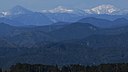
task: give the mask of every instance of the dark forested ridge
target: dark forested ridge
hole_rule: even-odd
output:
[[[117,20],[113,21],[115,25],[116,24],[123,23],[124,25],[119,27],[109,28],[102,28],[92,25],[94,24],[84,22],[83,23],[79,22],[71,23],[64,22],[60,22],[55,24],[43,26],[12,26],[8,24],[4,23],[0,23],[0,67],[5,68],[7,68],[16,63],[20,63],[39,64],[49,64],[53,65],[58,64],[56,65],[61,65],[66,64],[64,65],[74,64],[93,65],[108,63],[128,63],[128,29],[127,20],[123,19],[115,19]],[[94,23],[98,20],[94,18],[91,18],[91,20],[94,20]],[[100,19],[98,21],[102,23],[102,21],[99,21]],[[120,22],[122,21],[127,21],[125,22]],[[108,21],[107,19],[105,22]]]
[[[50,65],[36,64],[23,64],[19,63],[15,65],[13,65],[8,69],[4,70],[0,69],[0,72],[128,72],[128,64],[126,63],[122,63],[108,64],[103,64],[92,66],[87,66],[76,64],[62,66],[54,65]]]

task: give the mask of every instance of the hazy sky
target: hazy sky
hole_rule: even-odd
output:
[[[11,8],[17,5],[20,5],[31,10],[38,11],[42,10],[43,9],[50,9],[54,8],[58,6],[63,6],[69,8],[67,7],[72,8],[80,8],[78,9],[90,8],[98,5],[105,4],[111,4],[117,6],[115,7],[124,8],[128,8],[128,0],[0,0],[0,11],[6,10]]]

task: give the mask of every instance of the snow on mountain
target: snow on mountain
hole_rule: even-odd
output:
[[[8,15],[8,12],[3,12],[1,13],[5,16]]]
[[[1,12],[0,13],[0,17],[4,17],[9,15],[9,13],[5,11]]]
[[[116,8],[115,6],[111,5],[107,4],[109,5],[100,5],[96,7],[89,9],[85,9],[84,11],[89,14],[112,14],[120,10],[121,9]]]
[[[55,8],[50,10],[42,10],[43,13],[49,12],[50,13],[72,13],[74,11],[72,9],[68,9],[64,7],[60,6],[59,6]]]
[[[120,9],[112,5],[108,4],[103,4],[105,5],[100,5],[92,8],[90,9],[78,9],[70,8],[66,8],[62,6],[59,6],[53,9],[47,10],[42,10],[41,13],[69,13],[78,15],[82,15],[83,17],[83,15],[94,14],[107,14],[112,15],[110,14],[114,15],[113,14],[119,15],[117,14],[121,15],[122,14],[128,14],[128,10],[126,9]],[[7,11],[0,12],[0,17],[2,17],[10,15],[14,15],[25,14],[30,14],[34,12],[32,11],[31,11],[21,6],[18,5],[16,6],[11,9]]]
[[[102,14],[115,15],[119,15],[128,14],[128,10],[126,9],[120,9],[116,7],[113,5],[107,4],[103,4],[105,5],[101,5],[88,9],[77,9],[71,8],[73,9],[62,7],[64,6],[59,6],[53,9],[49,10],[42,10],[42,13],[70,13],[78,15],[82,15],[83,17],[83,15],[94,14]]]

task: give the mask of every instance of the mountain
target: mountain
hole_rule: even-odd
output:
[[[24,31],[20,33],[10,37],[5,38],[10,42],[16,45],[18,46],[16,47],[30,48],[35,48],[43,46],[48,43],[53,42],[57,41],[56,40],[55,38],[44,32],[40,31],[32,30],[28,30],[30,31]]]
[[[0,18],[0,23],[4,23],[14,26],[23,25],[23,23],[13,20],[3,17]]]
[[[88,17],[93,17],[105,19],[112,20],[114,20],[118,18],[126,18],[127,20],[128,16],[127,13],[127,9],[119,9],[115,7],[112,5],[102,5],[89,9],[84,9],[86,10],[80,9],[67,8],[60,6],[59,7],[49,10],[43,10],[43,12],[34,12],[25,8],[21,6],[16,6],[13,8],[7,11],[0,12],[0,16],[1,18],[5,18],[8,19],[7,22],[5,21],[2,22],[6,23],[17,26],[34,25],[39,25],[37,26],[45,25],[49,25],[53,23],[62,22],[76,22],[81,19]],[[124,14],[123,12],[124,10],[125,12]],[[122,11],[123,14],[121,14]]]
[[[80,39],[86,37],[95,33],[95,31],[96,33],[99,28],[96,27],[88,23],[83,23],[75,22],[77,23],[73,23],[66,26],[60,29],[53,31],[50,32],[50,34],[54,37],[59,40],[65,40],[76,39]]]
[[[17,63],[29,63],[54,64],[62,65],[65,64],[86,64],[91,65],[103,63],[108,63],[123,62],[127,62],[128,58],[128,54],[127,50],[128,50],[127,46],[128,40],[128,26],[121,27],[117,28],[99,28],[88,23],[81,23],[78,22],[69,24],[63,26],[62,22],[62,27],[59,23],[46,26],[23,27],[19,27],[13,26],[3,23],[0,24],[0,67],[4,67],[6,68],[11,65]],[[125,22],[126,19],[121,18],[123,19],[115,20],[115,22],[121,22],[121,21]],[[52,31],[44,31],[48,29],[49,29],[50,26],[53,27]]]
[[[0,23],[0,37],[3,38],[4,38],[8,41],[6,42],[10,42],[10,44],[13,44],[17,46],[18,47],[27,47],[25,48],[29,47],[30,48],[35,47],[39,47],[40,45],[43,46],[48,43],[59,41],[68,40],[80,39],[85,38],[92,35],[96,34],[107,35],[117,35],[123,33],[128,32],[128,26],[121,27],[117,28],[109,28],[103,29],[105,28],[99,28],[88,23],[81,23],[78,22],[69,24],[65,25],[67,24],[61,25],[57,25],[55,24],[46,26],[42,26],[26,27],[18,27],[9,25],[4,23]]]
[[[33,12],[21,6],[18,5],[14,7],[8,11],[7,12],[8,15],[14,15],[25,14],[29,14],[33,13]]]
[[[5,39],[1,38],[0,39],[0,48],[15,48],[16,46],[12,43]]]
[[[50,10],[42,10],[42,14],[43,13],[47,16],[54,22],[75,22],[80,19],[84,17],[83,14],[84,16],[84,11],[79,9],[74,9],[66,8],[62,6],[59,6],[55,8]]]
[[[85,13],[81,10],[74,10],[61,7],[51,10],[51,12],[39,13],[41,12],[33,12],[20,6],[17,6],[12,9],[9,13],[4,12],[0,13],[2,17],[0,19],[0,67],[7,67],[13,64],[18,63],[30,63],[35,64],[33,63],[50,64],[56,64],[60,65],[67,64],[80,64],[93,65],[97,64],[104,63],[128,62],[128,43],[128,19],[127,21],[128,15],[114,15],[119,12],[114,6],[108,5],[102,5],[95,8],[91,9],[91,14],[85,12]]]
[[[104,19],[97,18],[91,17],[86,17],[88,18],[84,18],[78,21],[78,22],[85,23],[89,23],[95,26],[103,28],[115,28],[123,26],[128,26],[128,20],[124,18],[118,18],[112,21]]]
[[[20,30],[15,27],[4,23],[0,23],[0,37],[4,37],[12,35],[12,33],[16,31],[16,30]]]
[[[127,46],[128,38],[127,40],[128,33],[126,32],[127,33],[123,33],[116,35],[97,35],[99,34],[93,35],[79,40],[71,40],[58,42],[47,44],[44,46],[40,48],[19,48],[19,50],[15,49],[17,48],[11,49],[13,50],[8,49],[8,53],[5,55],[6,54],[2,54],[0,55],[5,57],[1,57],[0,61],[1,61],[0,67],[1,66],[3,65],[3,67],[9,66],[18,62],[25,63],[31,63],[50,64],[56,64],[60,65],[67,64],[79,64],[92,65],[104,63],[117,63],[128,62],[128,55],[127,50],[128,50]],[[7,50],[5,48],[3,51],[7,52]],[[10,52],[14,52],[15,50],[15,54]],[[3,61],[4,60],[6,61]],[[9,63],[6,63],[7,62]]]
[[[108,4],[104,5],[100,5],[89,9],[79,9],[67,8],[60,6],[56,8],[49,10],[43,10],[42,14],[43,13],[47,15],[45,16],[47,16],[54,22],[60,22],[58,21],[65,22],[76,22],[76,21],[86,17],[93,17],[105,19],[110,20],[114,20],[118,18],[126,18],[126,20],[128,16],[127,15],[128,11],[127,13],[127,9],[120,9],[112,5]]]
[[[0,38],[4,38],[8,43],[9,41],[9,44],[14,44],[17,48],[20,47],[29,47],[30,48],[39,46],[37,47],[41,46],[37,44],[40,43],[41,43],[42,47],[44,45],[42,44],[47,44],[47,43],[56,41],[55,38],[54,38],[47,33],[43,32],[44,31],[39,29],[35,29],[24,27],[19,27],[8,25],[9,24],[0,23]]]
[[[128,37],[127,39],[128,34],[128,30],[127,32],[114,35],[110,35],[98,34],[93,35],[81,40],[82,43],[88,43],[88,46],[94,48],[94,47],[97,48],[127,48],[128,44],[127,46]]]
[[[49,19],[55,23],[58,22],[75,22],[79,20],[80,19],[84,18],[84,16],[76,15],[78,14],[66,13],[44,13]]]
[[[33,12],[19,5],[18,5],[14,7],[13,8],[6,11],[0,12],[0,17],[4,17],[12,15],[16,15],[25,14],[29,14],[33,13]]]
[[[126,9],[122,9],[118,8],[113,5],[109,4],[104,4],[102,5],[98,5],[98,6],[87,9],[78,9],[68,8],[61,6],[59,6],[53,9],[47,10],[43,10],[40,12],[47,13],[68,13],[82,15],[95,14],[102,14],[115,15],[123,15],[128,13],[128,10]]]
[[[85,11],[81,9],[78,9],[68,8],[61,6],[59,6],[53,9],[47,10],[42,10],[42,13],[65,13],[74,14],[81,15],[85,15]]]
[[[78,21],[78,22],[85,23],[89,23],[95,25],[93,26],[102,27],[106,27],[106,28],[111,26],[110,22],[111,24],[111,21],[105,19],[101,19],[92,17],[86,17],[88,18],[84,18]]]
[[[48,17],[41,13],[34,13],[30,14],[23,14],[12,16],[7,17],[7,18],[12,20],[18,22],[22,23],[22,25],[18,25],[17,23],[17,26],[32,25],[42,26],[41,25],[43,26],[44,25],[49,25],[53,23]]]
[[[90,14],[113,14],[113,13],[118,11],[121,10],[112,5],[99,5],[99,6],[89,9],[87,9],[84,11]]]
[[[72,9],[68,9],[62,6],[59,6],[55,8],[50,10],[42,10],[43,13],[49,12],[50,13],[72,13],[74,11]]]
[[[36,12],[31,11],[21,6],[16,6],[14,7],[8,11],[6,12],[4,12],[4,16],[1,18],[5,18],[7,20],[5,21],[4,19],[4,23],[7,23],[16,26],[20,26],[31,25],[48,25],[53,23],[49,18],[42,13]],[[12,24],[11,21],[15,23]]]
[[[69,13],[73,14],[82,15],[95,14],[99,14],[97,15],[102,14],[115,15],[124,15],[128,14],[128,9],[122,9],[118,8],[113,5],[109,4],[104,4],[102,5],[98,5],[98,6],[86,9],[80,9],[66,8],[62,6],[59,6],[53,9],[47,10],[42,10],[43,13]]]
[[[127,19],[122,18],[112,21],[107,20],[103,19],[91,18],[87,18],[85,22],[84,23],[78,22],[69,24],[64,26],[64,27],[48,32],[49,34],[58,40],[62,41],[65,40],[79,39],[90,36],[91,35],[95,34],[110,35],[117,35],[123,33],[128,32],[128,24],[127,26],[128,22]],[[108,25],[105,25],[106,24]],[[101,27],[102,26],[104,27]]]
[[[88,15],[84,18],[88,17],[92,17],[97,18],[104,19],[112,21],[119,18],[126,18],[127,19],[126,15],[114,15],[102,14],[90,14]]]
[[[48,17],[55,23],[55,22],[74,22],[84,17],[81,15],[81,13],[79,12],[79,14],[78,14],[78,11],[77,12],[76,11],[74,11],[74,9],[69,9],[69,8],[66,8],[62,6],[59,6],[55,8],[50,10],[43,10],[42,13],[43,13]],[[80,11],[80,10],[79,11]]]
[[[60,29],[70,24],[71,23],[61,22],[57,22],[59,23],[54,23],[50,25],[40,26],[31,27],[31,29],[39,31],[49,32]]]
[[[119,18],[115,20],[111,23],[115,24],[115,27],[117,25],[119,27],[123,26],[127,26],[128,24],[128,20],[125,18]]]

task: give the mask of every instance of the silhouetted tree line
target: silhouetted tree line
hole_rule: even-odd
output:
[[[2,72],[2,69],[0,67],[0,72]]]
[[[72,65],[62,66],[62,67],[55,65],[57,66],[49,65],[35,64],[34,65],[28,64],[22,64],[18,63],[18,64],[11,66],[9,70],[5,71],[2,71],[2,69],[0,69],[0,72],[128,72],[128,62],[127,64],[123,63],[117,64],[103,64],[95,66],[88,66],[78,65],[80,64],[76,65]]]

